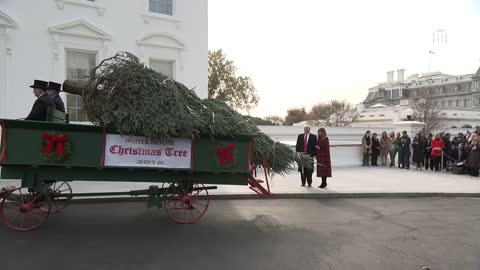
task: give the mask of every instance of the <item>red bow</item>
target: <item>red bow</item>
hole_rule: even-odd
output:
[[[49,141],[49,143],[45,146],[43,150],[44,154],[49,155],[51,154],[54,147],[56,146],[57,154],[61,156],[62,154],[63,156],[65,152],[63,144],[64,142],[68,141],[68,137],[65,135],[60,135],[56,137],[50,134],[46,133],[45,132],[42,136],[43,139]]]
[[[219,155],[220,155],[220,161],[219,161],[221,165],[224,165],[226,162],[234,164],[234,159],[231,152],[235,147],[235,144],[231,144],[224,147],[220,147],[220,146],[216,148],[216,154]]]

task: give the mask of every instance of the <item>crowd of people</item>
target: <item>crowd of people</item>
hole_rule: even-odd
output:
[[[410,138],[406,131],[399,133],[392,132],[388,134],[384,131],[379,138],[377,133],[366,132],[361,141],[363,153],[363,162],[362,166],[387,166],[393,167],[397,166],[402,169],[409,169],[412,162],[418,170],[430,170],[440,171],[443,169],[458,174],[469,174],[473,176],[478,176],[480,167],[480,138],[477,132],[458,133],[453,139],[451,134],[441,132],[425,135],[421,129],[413,138]],[[378,161],[380,155],[380,165]]]

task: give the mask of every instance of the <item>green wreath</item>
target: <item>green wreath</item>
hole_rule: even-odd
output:
[[[71,145],[68,136],[54,131],[52,132],[47,132],[42,134],[42,140],[41,155],[44,160],[53,161],[62,161],[67,159],[71,154]]]

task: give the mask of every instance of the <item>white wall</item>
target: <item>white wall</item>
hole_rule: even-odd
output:
[[[7,106],[6,85],[6,48],[5,43],[6,36],[5,31],[6,33],[6,29],[0,29],[0,116],[5,115],[7,111]]]
[[[148,12],[148,0],[125,1],[107,0],[98,0],[93,3],[83,0],[45,0],[41,1],[23,0],[0,0],[0,11],[7,15],[15,21],[16,27],[9,30],[6,35],[2,35],[2,27],[0,23],[0,117],[11,118],[25,117],[29,112],[35,99],[29,86],[35,79],[51,80],[61,82],[65,79],[66,68],[65,49],[72,49],[97,52],[97,63],[104,58],[123,50],[129,51],[135,54],[143,61],[147,63],[150,58],[174,61],[174,73],[175,79],[194,89],[200,97],[207,97],[208,65],[208,39],[207,0],[175,0],[174,16],[159,16]],[[60,26],[73,21],[87,22],[87,28],[83,24]],[[11,50],[5,54],[7,44]]]
[[[362,127],[325,127],[327,133],[330,141],[330,145],[343,145],[356,144],[360,145],[361,141],[361,137],[365,134],[366,130],[380,134],[384,131],[388,133],[397,130],[391,126],[382,127],[384,126],[377,126],[375,127],[370,127],[366,128]],[[295,145],[298,134],[303,133],[303,127],[287,126],[258,126],[261,131],[268,135],[273,139],[277,141],[283,142],[288,144]],[[319,127],[315,127],[311,126],[311,133],[316,134]]]

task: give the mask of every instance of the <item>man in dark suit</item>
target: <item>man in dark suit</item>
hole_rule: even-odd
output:
[[[59,93],[61,90],[61,84],[54,82],[50,81],[48,84],[48,88],[47,93],[55,104],[56,109],[64,113],[65,113],[65,108],[64,103],[60,96],[59,97]]]
[[[298,135],[296,146],[296,152],[304,153],[310,156],[312,160],[312,169],[308,169],[303,166],[299,163],[299,171],[301,174],[301,186],[305,186],[306,182],[310,188],[312,184],[313,164],[313,157],[316,156],[316,149],[315,147],[317,143],[317,137],[310,133],[310,127],[306,126],[304,129],[304,133]]]
[[[25,120],[42,121],[47,121],[47,111],[49,106],[55,106],[52,100],[47,94],[48,83],[45,81],[35,80],[33,85],[29,86],[33,88],[33,92],[37,99],[34,104],[30,113]]]

